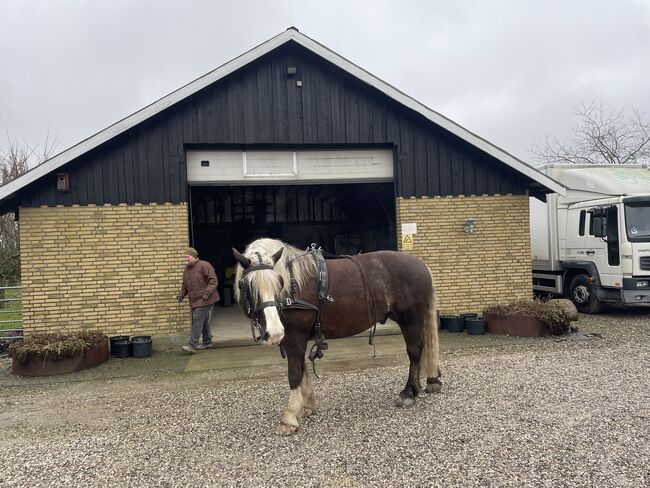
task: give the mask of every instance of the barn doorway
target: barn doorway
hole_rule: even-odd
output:
[[[261,237],[274,237],[302,249],[313,243],[319,244],[325,251],[336,254],[353,254],[384,249],[397,250],[395,223],[396,219],[394,183],[348,183],[344,184],[217,186],[194,185],[190,187],[191,238],[202,259],[209,261],[215,268],[219,281],[219,291],[223,297],[220,306],[215,307],[213,320],[218,324],[224,320],[242,322],[241,333],[245,338],[249,333],[244,315],[237,310],[226,310],[233,306],[233,273],[236,263],[232,255],[232,246],[242,251],[249,242]]]

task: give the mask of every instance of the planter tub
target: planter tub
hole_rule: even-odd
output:
[[[129,358],[132,354],[132,344],[128,338],[124,340],[115,341],[113,345],[114,347],[114,356],[118,358]]]
[[[26,363],[21,363],[14,359],[12,361],[12,373],[25,376],[46,376],[71,373],[98,366],[109,359],[109,339],[93,347],[88,348],[77,356],[69,358],[55,359],[29,358]]]
[[[485,320],[480,317],[465,317],[465,326],[468,335],[481,335],[485,334]]]
[[[470,319],[477,318],[479,314],[475,313],[461,313],[460,316],[463,320],[465,330],[467,327],[467,320]]]
[[[512,316],[508,317],[489,313],[485,313],[484,317],[486,324],[486,329],[489,333],[513,336],[534,337],[544,337],[549,335],[548,329],[544,323],[537,319],[527,316]]]
[[[450,333],[458,333],[463,332],[464,328],[464,319],[459,316],[455,315],[444,315],[446,316],[441,316],[441,320],[442,328],[446,328]]]
[[[110,337],[110,349],[111,355],[115,356],[116,354],[116,348],[115,343],[119,341],[127,341],[129,340],[129,336],[112,336],[114,337]]]
[[[439,329],[443,330],[447,328],[447,320],[450,316],[450,314],[440,313],[438,313],[438,318],[437,316]]]
[[[135,336],[131,338],[132,352],[133,358],[143,358],[150,357],[152,353],[152,341],[151,336]]]

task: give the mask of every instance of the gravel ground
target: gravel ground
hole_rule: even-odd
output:
[[[223,382],[216,373],[154,375],[131,378],[5,388],[0,397],[0,486],[171,486],[533,486],[638,487],[650,484],[650,352],[650,313],[620,310],[596,317],[581,316],[580,329],[603,337],[574,336],[565,340],[543,339],[503,346],[443,353],[444,387],[441,394],[421,397],[415,407],[401,410],[392,405],[406,378],[406,365],[326,375],[315,383],[318,413],[306,421],[298,434],[284,439],[273,432],[286,403],[288,393],[285,377]]]

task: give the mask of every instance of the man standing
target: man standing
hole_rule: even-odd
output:
[[[217,278],[214,269],[211,264],[198,258],[198,252],[193,248],[189,248],[184,251],[186,266],[184,271],[182,287],[176,298],[180,302],[188,295],[192,314],[191,334],[187,345],[182,346],[182,350],[193,355],[199,349],[207,349],[213,346],[211,333],[208,321],[210,308],[220,299],[217,289]],[[203,342],[199,345],[199,339],[202,334]]]

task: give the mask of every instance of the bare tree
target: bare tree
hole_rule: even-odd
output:
[[[0,186],[4,185],[17,178],[28,171],[30,166],[39,164],[50,157],[55,148],[55,143],[50,141],[48,135],[42,148],[30,146],[27,142],[16,142],[7,135],[7,143],[5,148],[0,148]],[[14,283],[18,281],[20,273],[18,225],[13,211],[0,216],[0,284]]]
[[[538,163],[603,164],[636,164],[650,162],[650,125],[646,119],[644,114],[635,109],[628,112],[624,109],[614,112],[605,111],[601,102],[593,102],[588,105],[583,104],[579,107],[574,109],[579,122],[573,127],[574,137],[571,142],[565,143],[549,137],[543,146],[535,146],[531,151]]]

